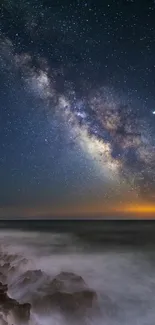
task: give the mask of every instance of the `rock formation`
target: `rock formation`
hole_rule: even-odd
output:
[[[31,305],[28,303],[21,304],[16,301],[16,300],[9,297],[7,293],[8,287],[5,283],[4,286],[0,281],[0,312],[4,314],[6,316],[6,320],[10,315],[12,316],[16,324],[20,324],[28,321],[30,316],[30,313]]]
[[[47,293],[41,297],[35,300],[33,304],[36,309],[46,310],[47,308],[54,309],[59,309],[64,312],[67,313],[84,312],[93,307],[97,302],[97,296],[95,292],[87,287],[82,277],[70,272],[62,272],[53,279],[51,283],[49,283]]]

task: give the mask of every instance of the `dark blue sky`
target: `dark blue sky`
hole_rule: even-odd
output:
[[[22,215],[22,211],[28,211],[33,208],[33,215],[37,215],[39,211],[53,215],[58,209],[63,214],[73,207],[82,213],[89,212],[93,208],[94,213],[100,210],[104,213],[104,206],[114,206],[123,204],[148,203],[153,202],[155,197],[155,118],[155,100],[154,96],[155,76],[155,3],[151,1],[78,1],[19,0],[15,1],[2,0],[0,7],[0,121],[0,199],[1,215],[8,216]]]

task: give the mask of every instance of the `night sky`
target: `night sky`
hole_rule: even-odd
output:
[[[102,1],[46,0],[1,0],[0,7],[0,217],[13,217],[98,216],[116,216],[130,214],[134,216],[155,215],[155,2],[147,0]]]

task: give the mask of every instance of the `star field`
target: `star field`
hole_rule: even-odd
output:
[[[155,3],[151,1],[140,2],[135,0],[125,1],[61,1],[35,0],[27,1],[21,0],[13,1],[3,0],[0,5],[0,119],[1,123],[0,138],[0,204],[2,216],[15,216],[19,210],[22,218],[23,211],[34,209],[36,217],[39,211],[53,215],[60,209],[63,215],[76,206],[79,214],[90,211],[103,213],[112,206],[113,210],[122,204],[126,206],[134,204],[154,204],[155,192],[155,100],[154,96],[155,78]]]

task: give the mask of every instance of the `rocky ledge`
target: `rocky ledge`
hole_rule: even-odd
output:
[[[2,284],[0,281],[0,310],[1,314],[5,315],[5,317],[6,321],[9,317],[10,315],[13,320],[14,320],[15,324],[21,324],[21,322],[23,323],[28,322],[30,317],[30,313],[31,305],[28,303],[21,304],[14,299],[10,298],[8,295],[7,290],[8,292],[8,288],[7,284]]]

